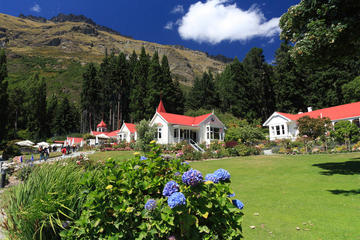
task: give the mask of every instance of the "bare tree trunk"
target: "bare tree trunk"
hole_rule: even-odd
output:
[[[109,129],[111,129],[112,124],[113,124],[111,120],[112,120],[112,106],[110,106],[109,115]]]
[[[115,123],[116,125],[115,116],[115,111],[116,111],[114,108],[113,117],[113,122],[112,131],[114,131],[116,126]],[[116,109],[116,104],[115,107]]]
[[[120,129],[120,125],[122,118],[122,110],[120,113],[120,101],[118,101],[118,111],[117,109],[118,113],[118,116],[117,129]]]
[[[92,130],[92,120],[91,122],[92,118],[92,115],[90,111],[89,116],[89,123],[90,133]]]

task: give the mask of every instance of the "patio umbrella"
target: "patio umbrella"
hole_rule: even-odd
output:
[[[38,145],[36,146],[49,147],[49,144],[45,142],[41,142],[36,144]]]
[[[16,143],[18,146],[29,147],[33,146],[35,144],[29,140],[24,140],[26,141],[20,141]]]

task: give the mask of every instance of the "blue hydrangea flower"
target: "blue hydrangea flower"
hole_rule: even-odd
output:
[[[244,205],[240,200],[236,199],[232,200],[232,203],[239,209],[243,209]]]
[[[186,199],[183,193],[179,192],[176,192],[174,193],[169,197],[167,201],[170,208],[173,208],[180,205],[186,205]]]
[[[180,172],[176,172],[175,171],[174,176],[180,176],[182,174]]]
[[[149,211],[151,211],[155,209],[157,205],[157,203],[154,199],[150,199],[146,202],[145,207],[145,209]]]
[[[143,156],[141,156],[140,159],[141,161],[146,160],[147,160],[147,157]]]
[[[214,172],[214,175],[220,180],[218,181],[223,181],[230,180],[230,173],[224,169],[221,168],[219,169]]]
[[[174,193],[179,191],[179,185],[174,181],[172,180],[167,183],[166,184],[163,190],[163,196],[167,196],[168,197],[172,195]]]
[[[230,194],[227,196],[230,197],[228,198],[235,197],[235,193]]]
[[[188,165],[190,164],[186,161],[182,162],[181,161],[181,165],[185,165],[184,164]]]
[[[219,180],[215,174],[207,174],[205,177],[205,181],[211,181],[215,183],[218,183],[219,181]]]
[[[203,181],[203,177],[200,171],[192,169],[188,170],[190,171],[185,172],[182,176],[182,181],[187,185],[194,186]]]

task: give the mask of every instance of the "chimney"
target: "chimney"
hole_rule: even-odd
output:
[[[307,107],[308,112],[312,112],[312,107]]]

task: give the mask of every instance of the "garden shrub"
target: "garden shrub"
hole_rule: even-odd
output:
[[[235,148],[237,152],[238,155],[241,156],[249,156],[252,152],[252,151],[251,147],[248,146],[244,144],[240,144],[235,147]]]
[[[22,166],[19,170],[15,173],[16,177],[22,181],[26,181],[28,178],[30,174],[34,168],[34,166],[29,164],[29,165]]]
[[[2,155],[2,158],[5,160],[7,160],[14,157],[14,156],[18,156],[21,155],[20,147],[15,143],[19,141],[20,140],[12,140],[7,143]]]
[[[145,156],[137,156],[127,161],[107,160],[103,173],[104,177],[99,181],[92,179],[86,180],[81,191],[86,198],[80,218],[70,223],[69,229],[64,230],[60,235],[65,239],[237,239],[241,238],[242,204],[239,200],[231,199],[233,193],[230,187],[230,174],[221,168],[203,180],[203,176],[199,171],[191,169],[187,163],[177,158],[173,159],[162,159],[159,146],[151,143],[152,150]],[[96,187],[90,189],[89,184]]]
[[[51,164],[44,164],[39,166],[35,166],[33,170],[26,181],[9,189],[3,194],[1,202],[7,217],[3,220],[3,225],[10,239],[60,239],[59,233],[63,230],[65,225],[70,221],[80,216],[82,201],[80,194],[80,186],[79,182],[84,174],[84,170],[71,161]]]

